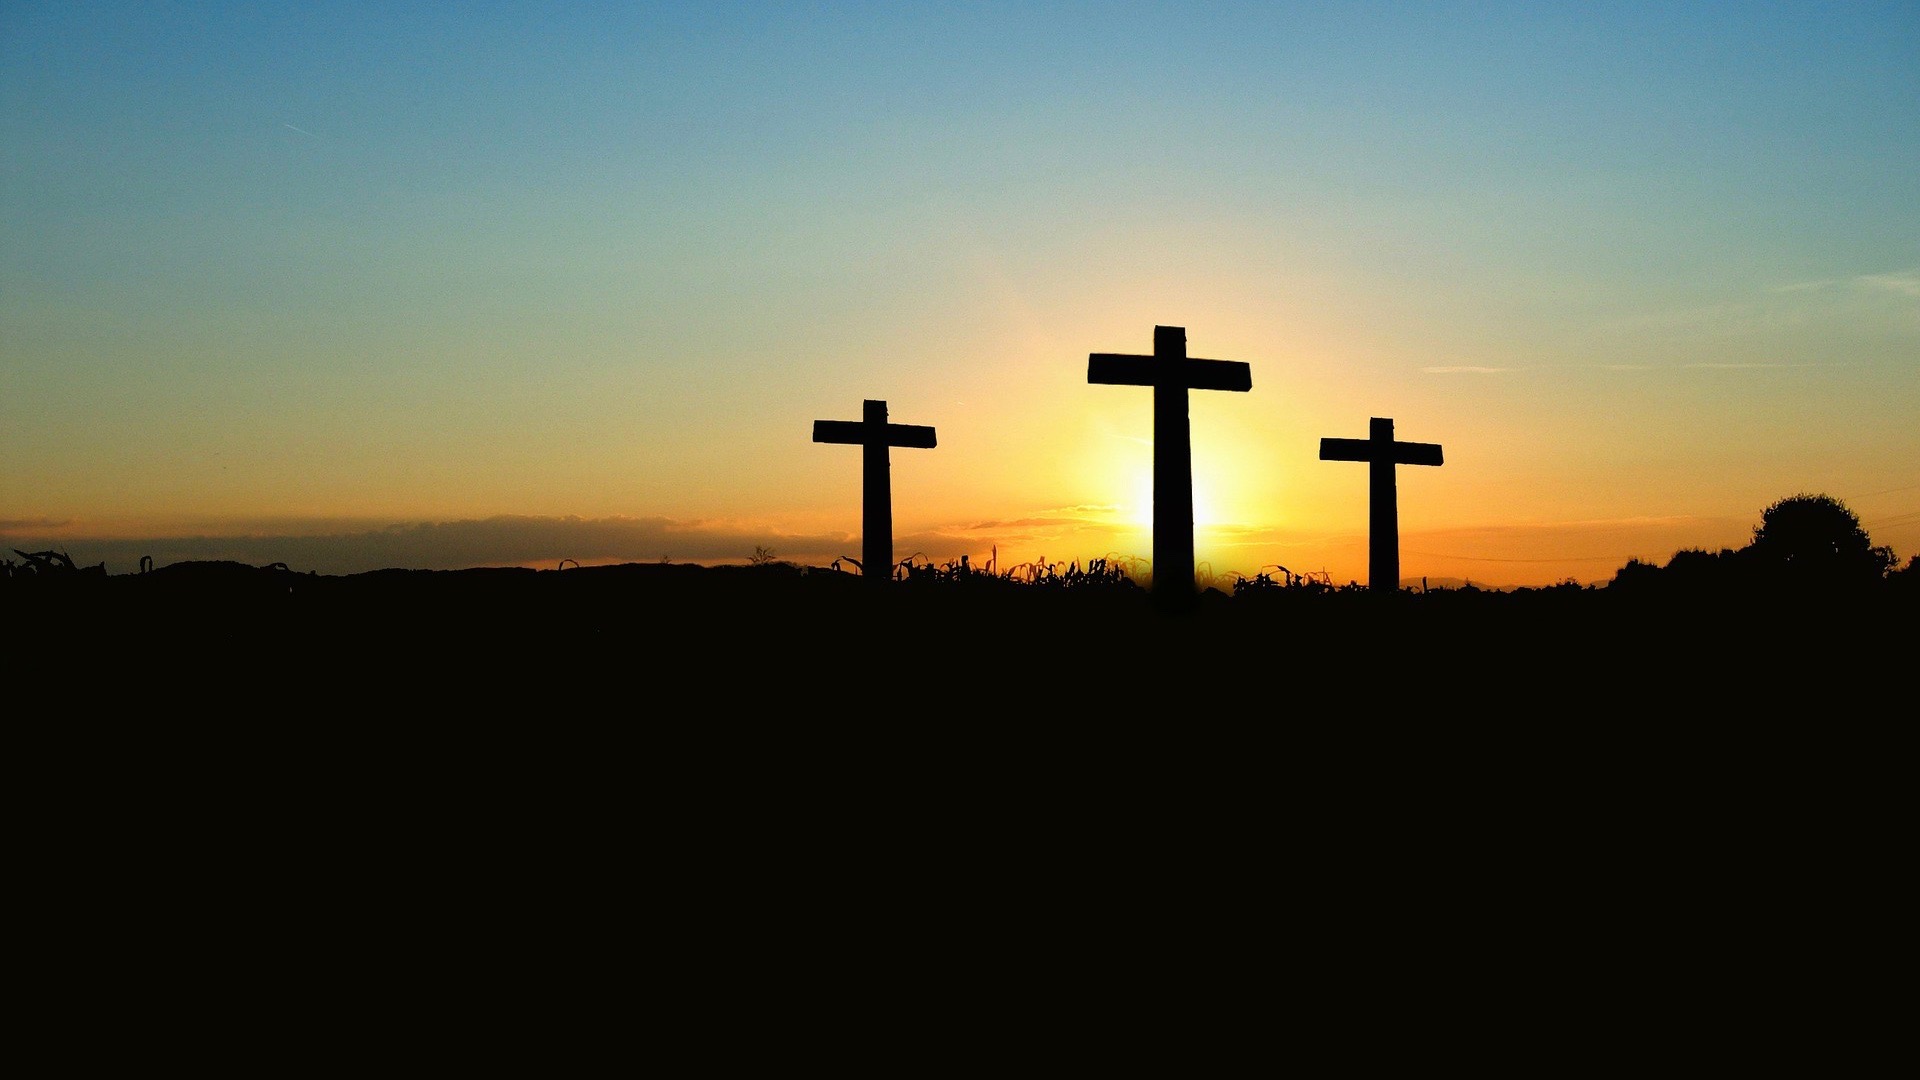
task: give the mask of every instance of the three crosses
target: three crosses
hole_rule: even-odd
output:
[[[1152,355],[1089,354],[1088,383],[1151,386],[1154,391],[1153,526],[1152,537],[1153,592],[1157,599],[1180,602],[1190,598],[1194,588],[1193,502],[1188,389],[1247,392],[1251,387],[1248,363],[1187,357],[1184,327],[1156,326]],[[885,401],[866,400],[861,421],[814,421],[813,442],[857,444],[863,448],[863,574],[878,585],[891,579],[892,562],[890,447],[935,447],[933,427],[888,423]],[[1436,444],[1395,442],[1392,419],[1372,418],[1367,440],[1323,438],[1320,459],[1370,462],[1370,586],[1375,590],[1397,590],[1399,578],[1396,464],[1442,465],[1441,447]]]

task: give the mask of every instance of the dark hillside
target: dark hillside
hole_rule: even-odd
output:
[[[1215,716],[1312,709],[1325,714],[1445,705],[1462,717],[1588,715],[1603,711],[1775,709],[1886,684],[1914,642],[1913,589],[1836,598],[1765,593],[1691,595],[1572,587],[1504,592],[1456,589],[1378,594],[1359,589],[1247,588],[1232,596],[1209,589],[1190,606],[1170,611],[1126,578],[1029,584],[983,575],[899,580],[876,589],[856,575],[780,564],[724,567],[648,563],[554,570],[385,571],[337,577],[231,563],[183,563],[136,575],[44,574],[0,579],[0,602],[21,644],[16,667],[64,667],[112,681],[116,673],[210,686],[304,682],[308,703],[356,693],[500,707],[521,697],[683,698],[686,707],[781,711],[806,702],[829,703],[841,715],[912,715],[914,701],[934,710],[1118,709],[1121,713]]]
[[[574,570],[391,571],[334,578],[227,564],[187,564],[135,575],[0,580],[0,606],[11,629],[12,749],[37,871],[84,886],[79,909],[102,926],[221,927],[310,965],[411,957],[451,972],[501,963],[490,944],[519,933],[549,951],[598,959],[614,940],[698,956],[698,971],[738,970],[864,939],[970,954],[989,945],[1111,963],[1146,920],[1177,921],[1181,945],[1236,959],[1249,947],[1348,980],[1394,965],[1483,964],[1491,940],[1527,964],[1635,965],[1635,957],[1750,964],[1753,942],[1792,918],[1828,919],[1821,940],[1851,955],[1874,945],[1849,936],[1896,894],[1877,881],[1910,815],[1912,607],[1885,596],[1840,603],[1657,599],[1608,590],[1210,593],[1189,611],[1162,611],[1139,589],[1018,586],[994,580],[902,582],[877,593],[855,576],[784,568],[632,565]]]

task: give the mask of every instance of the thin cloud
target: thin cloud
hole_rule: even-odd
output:
[[[1827,327],[1847,326],[1856,328],[1868,320],[1887,318],[1889,300],[1901,310],[1894,317],[1907,310],[1906,299],[1920,297],[1920,270],[1903,270],[1833,279],[1811,279],[1768,286],[1741,299],[1732,298],[1702,306],[1648,314],[1618,323],[1618,330],[1658,333],[1673,344],[1696,346],[1703,342],[1722,343],[1740,338],[1763,343],[1805,339]]]
[[[1088,516],[1099,517],[1122,512],[1124,508],[1116,504],[1073,504],[1064,506],[1044,508],[1034,515],[1020,518],[983,520],[953,527],[967,531],[986,530],[1007,527],[1049,526],[1075,523],[1085,520]]]
[[[1557,556],[1548,558],[1492,557],[1461,555],[1447,552],[1419,551],[1403,548],[1401,554],[1432,558],[1438,558],[1461,562],[1508,564],[1523,564],[1602,563],[1617,566],[1622,565],[1633,557],[1614,554],[1583,556]]]
[[[555,568],[565,562],[583,565],[668,562],[713,565],[744,563],[765,552],[780,560],[820,566],[861,553],[861,537],[851,532],[793,533],[749,522],[616,517],[603,518],[504,516],[482,519],[394,524],[378,528],[317,521],[256,530],[240,525],[199,535],[132,539],[53,536],[51,525],[28,521],[8,531],[5,545],[27,551],[56,550],[83,566],[105,563],[110,574],[135,573],[150,560],[156,568],[184,562],[234,562],[257,566],[281,564],[296,572],[347,575],[390,569],[447,570],[505,566]],[[1079,512],[898,533],[895,538],[897,553],[938,563],[985,554],[983,545],[1072,546],[1075,535],[1110,528],[1110,508],[1082,507]]]
[[[1767,291],[1774,294],[1805,293],[1828,290],[1843,286],[1870,291],[1887,292],[1920,299],[1920,270],[1904,270],[1885,273],[1855,275],[1847,279],[1820,279],[1788,283],[1769,287]]]
[[[1704,518],[1698,515],[1631,515],[1611,518],[1589,518],[1526,524],[1504,527],[1521,530],[1556,530],[1625,527],[1655,527],[1684,526],[1706,521],[1723,521],[1727,518]]]
[[[963,532],[977,532],[1014,529],[1049,528],[1082,524],[1091,516],[1096,517],[1118,513],[1119,507],[1090,507],[1069,508],[1058,516],[1041,516],[1012,519],[997,519],[977,522],[953,527]]]
[[[311,524],[312,531],[135,539],[67,537],[52,542],[17,536],[14,545],[31,550],[47,547],[68,553],[75,561],[91,565],[105,561],[111,573],[130,572],[150,557],[157,566],[193,561],[230,561],[256,565],[286,564],[290,569],[328,574],[347,574],[394,568],[448,570],[481,566],[554,565],[569,559],[579,563],[682,561],[742,562],[764,546],[778,551],[837,552],[852,542],[845,534],[796,535],[731,523],[717,525],[660,518],[604,518],[499,516],[486,519],[398,524],[373,530],[331,532],[323,521]]]
[[[1861,275],[1853,279],[1854,283],[1861,287],[1874,290],[1891,292],[1909,297],[1920,298],[1920,271],[1867,275]]]

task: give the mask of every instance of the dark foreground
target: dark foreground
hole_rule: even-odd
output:
[[[188,707],[199,716],[263,716],[281,710],[348,718],[417,710],[440,716],[469,709],[553,717],[690,716],[909,724],[1148,719],[1186,723],[1396,723],[1416,719],[1626,724],[1673,716],[1735,721],[1790,714],[1844,716],[1884,689],[1905,695],[1918,603],[1888,594],[1850,601],[1618,596],[1603,588],[1372,594],[1362,590],[1254,589],[1168,605],[1130,583],[1055,588],[989,579],[890,582],[877,589],[856,575],[786,566],[736,567],[642,564],[560,570],[390,571],[331,577],[228,563],[189,563],[134,575],[63,574],[0,580],[0,610],[14,629],[13,668],[131,708]]]
[[[1209,1022],[1265,1031],[1276,1011],[1354,1047],[1381,1036],[1371,1017],[1475,1013],[1424,1038],[1492,1040],[1632,1007],[1697,1020],[1707,984],[1766,998],[1857,981],[1852,958],[1877,956],[1907,892],[1893,884],[1911,815],[1914,619],[1893,604],[1636,602],[1590,590],[1511,594],[1214,594],[1172,609],[1135,590],[869,589],[850,575],[646,565],[555,571],[390,572],[334,578],[228,565],[197,565],[123,577],[3,581],[20,866],[34,926],[75,925],[44,994],[111,969],[116,993],[174,1000],[177,971],[239,987],[270,985],[405,1017],[554,1009],[589,1027],[632,1005],[672,1028],[738,1037],[719,1017],[841,1005],[911,1031],[927,1000],[1054,1010],[1061,995],[1202,996]],[[277,992],[222,1007],[269,1032],[289,999]],[[820,1052],[841,1045],[811,1026],[785,1034]]]
[[[145,574],[0,581],[14,646],[9,665],[32,729],[113,734],[102,746],[137,768],[142,754],[213,767],[239,756],[235,777],[301,773],[506,784],[553,794],[673,786],[699,777],[771,791],[804,784],[815,802],[857,789],[884,803],[950,784],[977,785],[966,806],[1001,787],[1112,788],[1184,803],[1321,794],[1364,816],[1382,792],[1468,804],[1496,790],[1506,806],[1588,790],[1598,806],[1719,785],[1778,784],[1867,796],[1881,788],[1869,778],[1909,767],[1915,625],[1911,601],[1658,600],[1576,588],[1504,593],[1268,590],[1167,605],[1134,587],[1053,588],[994,581],[871,584],[854,575],[794,568],[641,564],[566,570],[387,571],[335,578],[232,564],[182,564]]]

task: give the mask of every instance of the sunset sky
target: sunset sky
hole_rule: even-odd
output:
[[[1185,327],[1190,356],[1248,362],[1252,390],[1189,395],[1201,576],[1289,571],[1367,581],[1367,465],[1318,459],[1322,437],[1366,438],[1370,417],[1392,418],[1399,439],[1441,444],[1444,465],[1398,469],[1402,575],[1510,586],[1606,582],[1626,561],[1745,545],[1768,505],[1801,492],[1838,498],[1902,564],[1920,551],[1920,3],[1724,3],[169,3],[0,1],[0,549],[61,550],[81,565],[225,559],[336,575],[389,567],[746,561],[758,551],[810,566],[861,555],[861,451],[810,441],[814,420],[859,420],[864,399],[885,400],[892,422],[935,427],[938,446],[892,451],[895,556],[1013,566],[1150,556],[1152,391],[1087,382],[1089,353],[1151,353],[1155,325]]]

